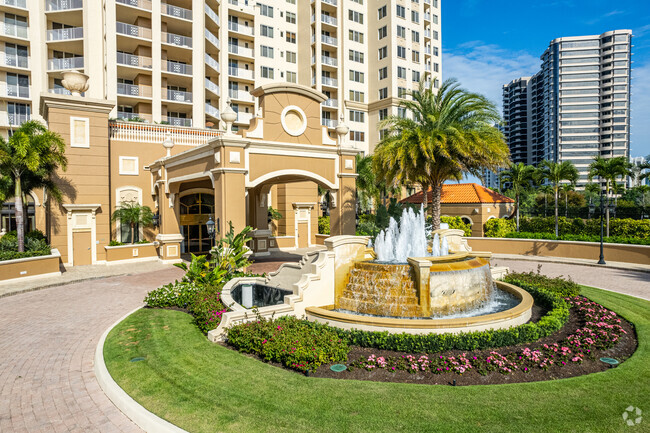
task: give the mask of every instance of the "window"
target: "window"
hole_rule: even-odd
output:
[[[350,131],[350,140],[353,141],[361,142],[365,141],[365,133],[360,131]]]
[[[296,24],[296,14],[291,12],[286,12],[286,18],[285,18],[287,23]]]
[[[29,98],[29,76],[20,74],[8,73],[6,75],[6,95],[12,97],[20,97]]]
[[[397,16],[401,18],[405,18],[405,7],[403,6],[397,5]]]
[[[357,31],[351,30],[349,30],[349,40],[361,43],[363,43],[364,39],[364,37],[363,33]]]
[[[434,14],[432,16],[432,20],[434,24],[438,24],[439,23],[439,19],[438,15]]]
[[[407,92],[406,88],[400,87],[398,87],[397,90],[397,94],[398,98],[405,98],[407,93]]]
[[[7,103],[7,109],[9,124],[12,125],[19,125],[31,119],[31,106],[27,104],[15,103]]]
[[[380,40],[386,37],[387,35],[387,26],[382,26],[384,27],[379,28],[378,33],[378,39],[380,39]]]
[[[412,61],[415,63],[420,63],[420,55],[419,51],[414,51],[416,50],[412,51]]]
[[[439,63],[433,63],[433,71],[435,72],[439,72]]]
[[[351,81],[360,83],[364,83],[364,75],[366,75],[362,72],[351,70],[349,72],[349,77]]]
[[[432,30],[432,35],[433,39],[438,40],[439,38],[439,32],[434,30],[433,32]]]
[[[378,56],[379,60],[383,59],[387,57],[387,46],[384,46],[378,50]]]
[[[268,26],[264,25],[261,25],[260,28],[260,35],[268,37],[273,38],[273,27]]]
[[[397,37],[405,38],[406,36],[406,28],[398,25],[397,28]]]
[[[406,79],[406,68],[397,66],[397,74],[398,78],[402,79]]]
[[[263,66],[261,66],[261,74],[262,78],[274,79],[274,69],[269,67]]]
[[[286,74],[286,81],[292,83],[296,83],[297,81],[297,76],[296,72],[287,71]]]
[[[413,23],[419,23],[419,12],[415,11],[411,11],[411,19]]]
[[[388,88],[381,88],[383,89],[379,89],[379,98],[380,100],[385,99],[388,97]]]
[[[285,35],[286,37],[286,42],[292,43],[295,44],[296,42],[296,33],[287,31]]]
[[[349,20],[361,24],[363,24],[363,14],[359,12],[351,10],[349,10]]]
[[[286,54],[286,61],[290,63],[294,63],[295,64],[297,62],[296,57],[297,59],[297,55],[295,52],[287,51]]]
[[[435,56],[439,56],[439,48],[435,46],[433,48],[433,55]]]
[[[262,45],[260,47],[261,52],[261,56],[269,58],[274,58],[274,52],[273,47]]]
[[[353,50],[349,50],[349,60],[354,61],[360,63],[364,63],[364,53],[357,51]]]
[[[379,110],[379,119],[380,121],[385,120],[388,116],[388,109],[386,108],[384,108]]]
[[[119,175],[138,175],[139,170],[139,166],[138,157],[119,156]]]
[[[398,45],[397,48],[397,57],[400,58],[405,59],[406,57],[406,48]]]
[[[385,17],[387,16],[387,6],[385,5],[378,9],[378,20],[380,20]]]
[[[364,102],[365,96],[364,98],[364,93],[362,92],[350,90],[349,93],[349,98],[351,101],[358,102]]]
[[[397,112],[397,116],[401,118],[405,118],[407,117],[406,115],[407,113],[406,108],[402,107],[398,107]]]
[[[420,76],[421,76],[419,71],[414,71],[416,70],[412,71],[412,81],[417,82],[421,81],[420,80]]]
[[[5,61],[7,66],[15,66],[23,68],[28,68],[28,50],[27,46],[18,45],[9,43],[5,43]]]
[[[260,7],[260,14],[264,16],[266,16],[272,18],[274,17],[273,8],[273,7],[266,5],[258,3]]]
[[[382,80],[388,77],[387,76],[388,69],[386,66],[379,69],[379,80]]]
[[[353,2],[363,5],[363,0],[352,0]]]
[[[356,110],[350,110],[349,116],[349,120],[353,122],[358,122],[363,123],[365,120],[365,112]]]
[[[420,41],[420,36],[419,32],[415,31],[412,31],[412,42],[419,43]]]
[[[296,4],[296,0],[286,0],[287,2],[287,3],[295,5]]]

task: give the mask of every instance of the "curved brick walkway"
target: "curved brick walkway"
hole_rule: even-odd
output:
[[[145,294],[150,290],[182,276],[182,271],[174,266],[161,271],[82,282],[20,294],[0,299],[0,432],[137,432],[142,431],[115,407],[100,388],[93,372],[93,361],[96,345],[103,332],[117,320],[141,304]]]

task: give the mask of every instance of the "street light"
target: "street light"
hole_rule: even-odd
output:
[[[604,191],[601,187],[600,196],[600,224],[601,228],[600,233],[600,255],[599,259],[598,264],[605,265],[606,263],[604,259],[603,237],[604,233],[604,223],[603,219],[604,211]]]
[[[206,224],[207,228],[208,234],[211,240],[211,246],[212,248],[214,244],[215,232],[215,223],[212,218],[212,216],[209,216],[209,219]]]

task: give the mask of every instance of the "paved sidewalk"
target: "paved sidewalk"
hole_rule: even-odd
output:
[[[567,277],[580,284],[617,292],[645,299],[650,301],[650,273],[641,271],[626,270],[612,267],[599,267],[543,261],[539,261],[497,258],[491,260],[492,266],[507,266],[511,272],[537,272],[539,265],[542,274],[552,277],[561,276]]]
[[[118,319],[140,305],[146,293],[162,284],[181,277],[183,272],[178,268],[168,267],[154,272],[94,280],[19,294],[0,299],[0,432],[137,432],[142,431],[117,409],[100,389],[93,371],[93,361],[96,345],[103,332]]]
[[[84,281],[113,276],[128,275],[140,273],[165,270],[173,267],[173,265],[167,264],[163,264],[157,261],[133,263],[115,265],[93,265],[70,267],[65,270],[59,277],[50,277],[36,278],[23,281],[19,280],[11,282],[0,282],[0,298],[11,295],[43,288],[69,284],[75,282]]]

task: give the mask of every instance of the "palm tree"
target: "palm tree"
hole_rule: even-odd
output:
[[[520,210],[520,197],[521,193],[530,188],[535,170],[533,166],[526,165],[521,162],[517,164],[511,164],[510,168],[501,172],[499,175],[500,180],[503,185],[505,183],[510,185],[509,189],[513,191],[515,195],[516,207],[516,231],[519,232]]]
[[[542,185],[537,188],[538,192],[543,193],[544,197],[544,217],[548,216],[547,215],[547,203],[548,195],[553,193],[553,188],[549,185]]]
[[[425,85],[426,76],[420,83],[417,91],[407,92],[412,99],[400,101],[400,105],[410,116],[390,116],[380,123],[379,127],[388,131],[375,150],[374,163],[376,175],[390,183],[403,183],[420,184],[425,194],[432,188],[432,220],[434,230],[440,227],[440,205],[442,186],[446,180],[460,180],[465,173],[479,175],[483,168],[494,170],[509,163],[509,152],[502,133],[494,125],[501,120],[495,105],[481,95],[463,90],[455,79],[446,80],[436,93]]]
[[[568,218],[568,192],[571,191],[575,191],[575,189],[574,185],[570,184],[562,184],[560,188],[563,193],[564,193],[565,197],[565,217]]]
[[[128,224],[130,227],[130,236],[131,244],[135,243],[135,230],[136,226],[147,226],[152,224],[153,220],[153,211],[147,206],[143,206],[134,201],[130,201],[126,202],[122,202],[118,208],[113,213],[111,219],[114,222],[119,220],[121,224]]]
[[[588,176],[590,181],[595,177],[599,177],[600,179],[605,181],[605,192],[608,205],[610,202],[611,192],[617,189],[616,181],[619,177],[623,179],[627,176],[631,175],[630,164],[624,157],[609,158],[607,159],[597,156],[590,165],[590,168]],[[609,205],[606,208],[606,217],[607,237],[609,237],[609,222],[610,216]]]
[[[61,195],[52,178],[58,168],[65,170],[67,166],[67,159],[65,155],[65,142],[59,135],[48,130],[42,123],[33,120],[23,123],[7,141],[0,136],[0,176],[8,178],[13,186],[13,193],[15,201],[15,210],[17,229],[18,251],[24,252],[24,237],[25,233],[23,199],[24,195],[29,193],[31,189],[39,187],[47,187],[49,192],[56,199],[60,199]]]
[[[555,235],[559,237],[558,216],[558,206],[560,186],[562,182],[567,181],[574,185],[578,178],[578,172],[574,165],[569,161],[564,161],[560,163],[546,160],[542,162],[541,169],[541,174],[542,178],[548,180],[553,189],[555,205]]]
[[[372,156],[362,156],[361,154],[357,154],[356,161],[356,169],[358,176],[356,179],[357,191],[359,198],[360,207],[363,209],[370,209],[374,203],[375,207],[378,203],[378,199],[380,195],[380,191],[377,185],[375,174],[372,167]]]

